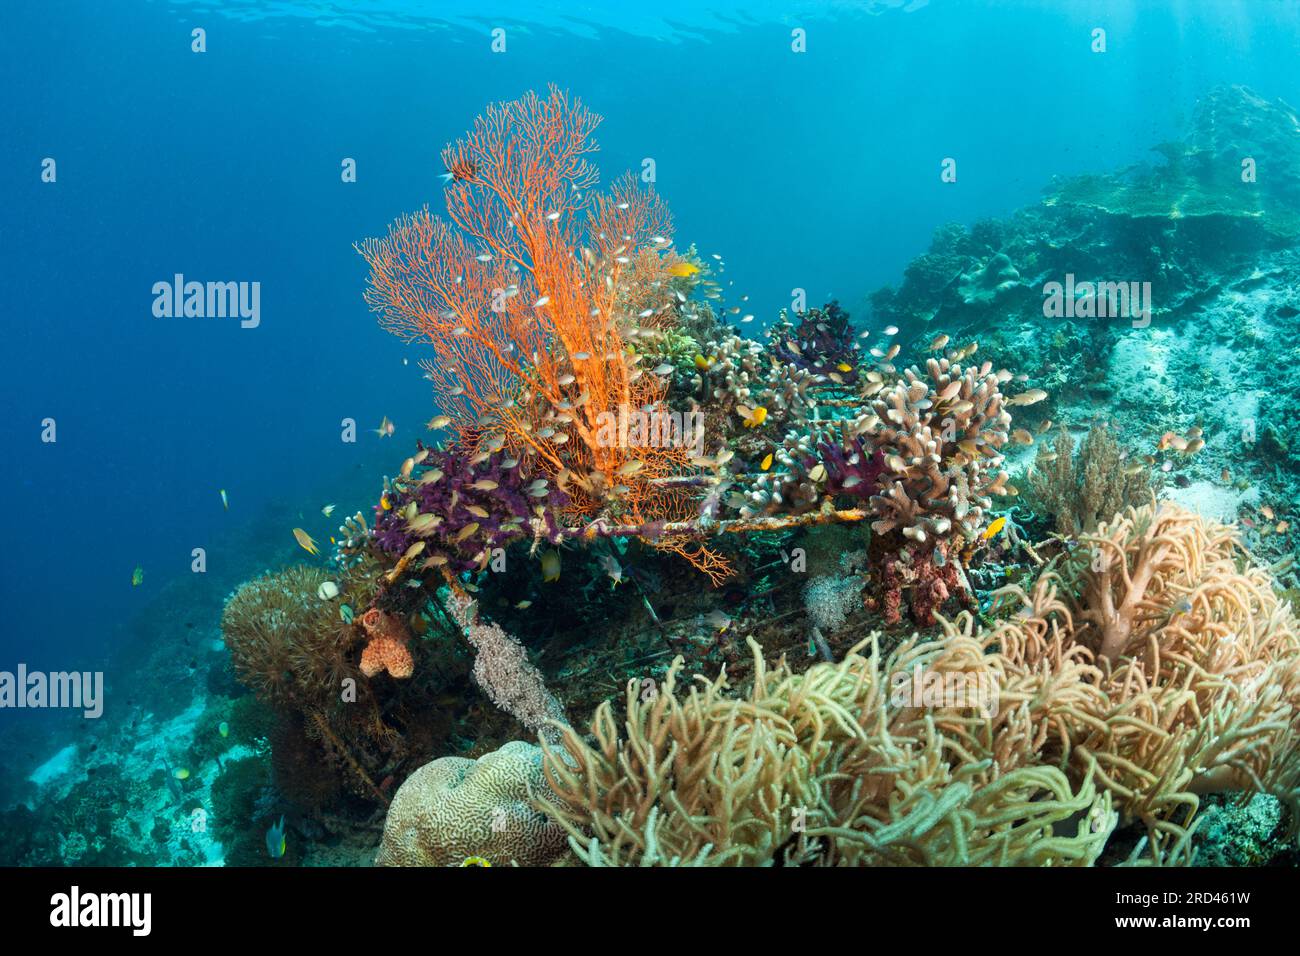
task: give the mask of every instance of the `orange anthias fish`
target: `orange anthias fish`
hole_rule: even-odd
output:
[[[293,534],[298,544],[312,555],[318,554],[318,547],[316,542],[301,528],[293,528]]]

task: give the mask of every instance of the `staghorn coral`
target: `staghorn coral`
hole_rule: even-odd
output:
[[[1095,531],[1100,522],[1109,520],[1129,507],[1141,506],[1154,500],[1155,490],[1150,470],[1126,463],[1126,456],[1119,447],[1110,428],[1100,424],[1091,427],[1076,451],[1074,440],[1063,424],[1050,447],[1046,442],[1039,446],[1034,468],[1026,482],[1034,509],[1053,516],[1058,534],[1071,535]]]
[[[564,832],[529,805],[534,794],[545,787],[539,749],[529,743],[514,741],[476,760],[458,757],[441,757],[416,770],[399,788],[388,811],[376,866],[461,866],[470,857],[482,857],[494,865],[546,865],[565,852]]]

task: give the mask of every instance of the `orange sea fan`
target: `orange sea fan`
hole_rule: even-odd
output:
[[[663,201],[628,175],[603,196],[588,193],[599,177],[586,157],[597,149],[591,137],[601,118],[553,87],[546,98],[531,92],[515,101],[491,105],[465,136],[446,147],[441,158],[452,174],[446,190],[449,223],[424,210],[398,220],[384,238],[367,240],[358,247],[371,269],[366,299],[384,327],[405,339],[430,344],[436,356],[422,363],[443,411],[451,417],[460,436],[501,443],[531,456],[544,474],[574,478],[575,510],[593,513],[606,507],[608,490],[626,487],[617,497],[620,515],[643,521],[659,518],[657,479],[681,473],[690,453],[678,447],[630,448],[602,439],[602,423],[623,411],[657,409],[666,390],[663,382],[639,368],[623,332],[636,323],[628,307],[648,301],[644,291],[628,287],[668,273],[655,267],[669,243],[672,222]]]

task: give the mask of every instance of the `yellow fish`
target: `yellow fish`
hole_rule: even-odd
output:
[[[770,468],[773,462],[773,453],[768,453],[762,460],[760,463],[760,469],[765,472]]]
[[[190,770],[183,768],[178,768],[173,771],[173,776],[178,780],[187,780],[190,776]]]
[[[996,536],[1003,528],[1008,518],[1004,515],[994,520],[982,534],[982,540],[989,540]]]
[[[703,355],[697,354],[694,358],[694,365],[701,371],[707,371],[711,368],[715,361],[712,357],[707,358]]]
[[[757,427],[763,423],[767,416],[767,409],[763,406],[758,406],[752,409],[744,405],[739,405],[735,407],[737,412],[744,420],[744,427],[749,428],[753,428]]]
[[[561,562],[559,552],[553,549],[546,552],[542,557],[541,564],[544,582],[551,582],[559,579],[561,571]]]
[[[142,567],[138,566],[134,570],[132,576],[132,586],[139,586],[143,581],[144,573]]]
[[[700,272],[700,268],[695,264],[688,262],[678,262],[668,268],[668,274],[675,277],[692,277]]]
[[[837,368],[840,372],[845,373],[851,372],[853,368],[849,363],[842,362],[837,365]]]
[[[312,555],[316,555],[319,551],[316,543],[302,528],[293,528],[293,534],[298,544]]]
[[[386,495],[383,495],[380,502],[382,510],[387,511],[391,510],[392,505]]]

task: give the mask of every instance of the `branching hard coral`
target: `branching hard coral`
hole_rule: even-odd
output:
[[[886,469],[881,478],[881,491],[872,502],[878,515],[872,526],[877,533],[900,531],[904,537],[921,544],[959,534],[968,542],[974,539],[992,503],[991,496],[1005,493],[1006,472],[1000,470],[1011,418],[999,386],[1004,377],[987,362],[980,366],[962,366],[946,358],[928,359],[924,372],[914,367],[905,370],[903,379],[874,399],[873,410],[881,425],[871,436],[885,456]]]
[[[1109,520],[1129,507],[1141,506],[1155,499],[1151,470],[1126,459],[1111,430],[1104,425],[1094,425],[1083,439],[1076,454],[1074,440],[1064,426],[1060,427],[1054,442],[1041,444],[1027,483],[1033,505],[1054,518],[1057,532],[1065,536],[1095,531],[1100,522]]]
[[[710,433],[732,438],[761,427],[766,432],[795,425],[805,418],[811,404],[811,390],[815,377],[809,370],[784,364],[755,341],[733,333],[707,341],[702,351],[708,368],[697,370],[692,382],[693,394],[699,397],[699,408],[709,413],[712,426]],[[753,409],[763,408],[763,420],[755,425]]]
[[[951,597],[970,603],[971,592],[962,568],[963,554],[976,544],[994,496],[1012,493],[1001,467],[1011,418],[999,386],[1011,373],[993,370],[990,363],[964,367],[947,357],[928,359],[924,373],[913,365],[894,386],[879,392],[872,405],[878,424],[870,434],[886,465],[878,479],[879,491],[871,500],[876,591],[887,623],[899,621],[904,591],[910,592],[913,618],[924,626],[934,622],[934,613]]]

